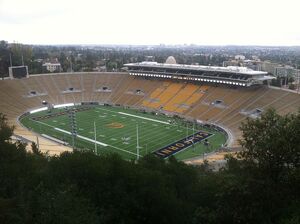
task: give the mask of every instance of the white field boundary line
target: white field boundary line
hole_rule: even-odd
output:
[[[43,125],[53,128],[54,128],[56,127],[42,122],[40,121],[35,120],[34,122],[36,122]]]
[[[48,124],[38,121],[35,121],[35,122],[45,125],[54,129],[55,130],[71,135],[71,132],[64,130]],[[78,137],[85,140],[90,142],[95,143],[95,140],[91,139],[88,138],[80,135],[75,135]],[[108,146],[108,144],[102,142],[96,141],[97,144],[107,147],[105,146]]]
[[[130,151],[125,150],[117,147],[116,146],[108,145],[111,147],[124,152],[137,156],[137,154]],[[139,155],[139,157],[144,157],[140,155]]]
[[[105,145],[121,151],[134,155],[138,155],[137,154],[130,151],[125,150],[111,145],[109,145],[105,143],[100,142],[103,144],[105,144]],[[62,129],[58,130],[57,129],[57,128],[53,126],[39,121],[34,121],[43,125],[45,125],[54,129],[58,131],[61,131],[68,134],[72,134],[71,133]],[[84,140],[89,141],[95,143],[95,140],[90,139],[83,136],[82,136]],[[97,144],[99,143],[97,142],[96,142]]]
[[[157,122],[159,123],[171,125],[169,122],[167,122],[159,120],[149,118],[135,115],[127,113],[122,112],[118,112],[106,109],[100,108],[96,108],[104,111],[106,111],[119,114],[130,116],[146,120]]]
[[[117,112],[120,114],[133,117],[142,119],[156,122],[158,123],[167,124],[169,125],[171,123],[167,122],[158,120],[144,117],[135,115],[122,112]]]
[[[100,108],[98,107],[97,109],[110,112],[120,114],[131,116],[136,116],[136,118],[144,119],[147,120],[156,122],[166,124],[174,127],[178,127],[178,125],[176,124],[172,124],[168,122],[163,121],[149,118],[135,115],[130,114],[122,112],[118,112],[106,109]],[[197,132],[202,130],[201,129],[196,129],[193,131]],[[188,130],[193,130],[193,129],[189,127]],[[184,127],[182,128],[187,129],[183,126],[180,127]]]
[[[96,141],[92,139],[85,137],[81,135],[76,135],[76,137],[77,137],[84,140],[94,143],[101,145],[105,147],[109,145],[102,142]],[[72,135],[72,133],[68,131],[58,128],[53,128],[56,130],[67,134]]]
[[[108,144],[97,141],[94,140],[80,135],[76,135],[76,137],[80,138],[87,141],[98,144],[106,147],[107,146],[111,147],[118,150],[131,154],[136,155],[138,154],[125,150],[124,150],[120,148],[110,145],[108,145]],[[59,128],[54,128],[55,130],[60,131],[67,134],[71,135],[71,132],[69,132]]]
[[[68,145],[68,143],[64,141],[62,141],[58,139],[51,136],[45,134],[41,134],[42,136],[51,140],[60,143],[58,144]]]
[[[177,125],[170,124],[169,122],[166,122],[154,119],[144,117],[131,114],[122,112],[117,112],[101,108],[98,108],[98,109],[111,112],[116,113],[123,115],[134,117],[142,119],[156,122],[166,124],[171,126],[175,126],[176,127]],[[184,151],[191,146],[188,146],[188,147],[174,154],[174,155],[180,152]],[[194,131],[195,133],[201,131],[203,130],[201,130],[195,129]],[[216,134],[211,133],[212,135],[207,138],[209,138],[215,135]],[[117,147],[112,146],[110,146],[115,148],[120,150],[121,150],[121,149]],[[188,128],[188,130],[192,130],[194,129]],[[184,127],[182,125],[182,127],[184,131]],[[142,150],[144,149],[140,150],[140,152],[144,151]],[[131,154],[138,155],[134,153],[133,153]],[[127,150],[123,150],[121,151],[125,151]]]
[[[121,112],[117,112],[101,108],[98,108],[98,109],[111,112],[120,114],[124,115],[138,118],[151,121],[160,123],[165,124],[167,124],[171,126],[176,126],[178,125],[173,125],[168,122],[166,122],[158,120],[145,117],[140,116],[127,113]],[[125,150],[117,147],[115,146],[105,144],[105,143],[101,143],[103,144],[107,145],[105,146],[109,146],[118,150],[126,152],[130,154],[137,155],[137,154],[130,151]],[[87,138],[88,137],[81,136],[84,140],[95,143],[95,140]],[[58,129],[53,126],[47,124],[39,121],[35,121],[37,122],[46,125],[55,129]],[[184,151],[188,148],[190,147],[190,146],[180,151],[179,152]],[[215,135],[216,134],[212,134],[212,135],[207,138],[209,138]],[[196,129],[194,131],[196,132],[201,131]],[[65,133],[68,132],[62,129],[61,129],[59,129],[65,131]],[[189,128],[188,128],[188,130],[193,130]],[[67,134],[71,134],[69,131]],[[76,135],[80,138],[80,135]],[[177,151],[174,155],[178,153]],[[96,143],[98,144],[97,141]]]

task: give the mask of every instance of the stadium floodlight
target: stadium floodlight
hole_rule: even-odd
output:
[[[70,109],[69,109],[66,107],[65,109],[69,117],[70,125],[71,129],[72,141],[72,147],[74,151],[75,149],[75,138],[77,135],[77,128],[76,121],[75,112],[74,108]]]

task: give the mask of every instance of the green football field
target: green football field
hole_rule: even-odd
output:
[[[125,109],[120,107],[102,106],[96,106],[86,110],[80,111],[75,113],[77,135],[74,142],[76,149],[91,150],[97,154],[112,153],[119,153],[124,159],[135,159],[137,156],[137,136],[138,134],[139,155],[143,156],[149,153],[152,153],[159,149],[192,135],[199,131],[203,131],[213,134],[208,138],[209,146],[205,145],[201,142],[196,143],[176,153],[175,157],[180,160],[199,156],[216,149],[226,142],[226,135],[222,132],[207,128],[184,121],[180,119],[171,118],[164,115],[156,115],[152,113],[147,113],[131,109]],[[70,120],[68,114],[58,115],[57,114],[61,112],[65,112],[65,109],[53,109],[50,113],[45,111],[32,114],[22,118],[20,121],[24,126],[33,131],[40,134],[50,136],[61,141],[67,142],[72,147],[72,140]],[[48,118],[43,117],[51,114],[56,116]],[[42,117],[44,118],[36,120],[32,118]]]

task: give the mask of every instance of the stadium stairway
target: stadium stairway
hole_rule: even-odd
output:
[[[188,98],[190,98],[198,88],[199,87],[193,84],[188,84],[188,83],[184,86],[182,86],[181,90],[164,106],[164,110],[181,113],[188,108],[186,108],[180,106],[184,105]],[[188,106],[187,104],[186,106]]]
[[[150,98],[145,100],[142,105],[150,108],[157,109],[159,108],[161,104],[161,100],[160,98],[167,89],[171,83],[172,82],[164,81],[162,86],[161,86],[156,89],[151,93]]]

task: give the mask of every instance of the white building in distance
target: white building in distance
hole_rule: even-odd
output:
[[[52,61],[48,61],[42,64],[43,68],[44,69],[50,72],[61,72],[61,65],[57,59],[56,59]]]

